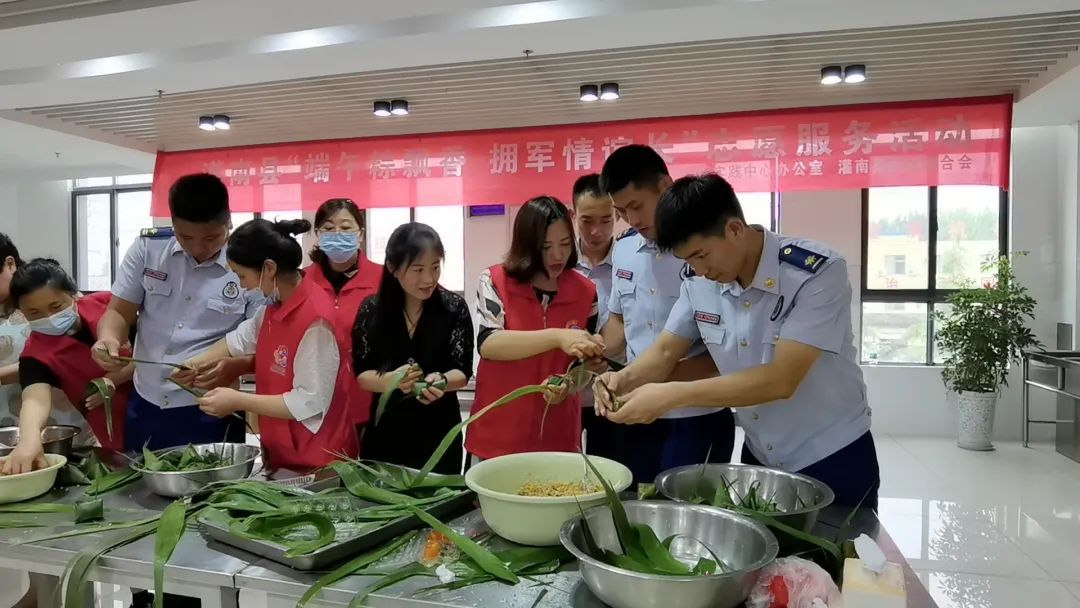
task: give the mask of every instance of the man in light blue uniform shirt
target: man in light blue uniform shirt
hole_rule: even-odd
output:
[[[612,254],[614,273],[608,306],[610,318],[601,333],[609,352],[625,351],[627,360],[632,362],[648,349],[662,332],[670,312],[678,299],[684,276],[685,263],[668,252],[661,251],[655,244],[655,209],[662,193],[672,182],[667,167],[661,156],[649,146],[631,145],[616,150],[605,162],[601,175],[601,188],[633,230],[616,240]],[[665,413],[649,425],[619,428],[615,431],[620,452],[616,458],[631,469],[637,482],[652,482],[659,473],[670,468],[703,462],[707,459],[714,462],[730,462],[734,445],[734,420],[730,410],[713,408],[687,408]],[[672,374],[671,379],[682,380],[698,379],[715,375],[716,369],[701,344]]]
[[[727,405],[736,409],[738,422],[747,433],[742,462],[804,473],[829,485],[836,495],[836,504],[876,508],[880,480],[865,387],[856,358],[850,311],[852,294],[844,257],[821,243],[777,235],[759,227],[748,227],[734,192],[726,181],[713,174],[679,179],[663,196],[656,215],[659,246],[686,260],[698,276],[685,281],[662,336],[628,368],[601,378],[623,401],[616,411],[605,394],[598,395],[597,406],[612,422],[645,423],[692,404]],[[700,381],[663,383],[667,373],[698,339],[704,341],[721,376]]]
[[[598,297],[598,331],[608,320],[608,295],[611,291],[613,271],[612,258],[614,239],[614,208],[609,198],[601,193],[599,185],[599,173],[581,176],[573,185],[572,200],[576,230],[579,240],[577,246],[578,256],[577,271],[592,281],[596,286]],[[615,442],[620,426],[596,415],[593,405],[593,396],[591,387],[581,392],[582,426],[586,434],[586,448],[589,454],[614,459],[618,457],[618,447]],[[619,359],[619,353],[609,351],[605,354],[610,358]]]
[[[227,189],[220,179],[207,173],[182,177],[170,188],[169,205],[174,227],[144,230],[140,238],[132,245],[120,267],[110,303],[98,327],[98,341],[93,350],[94,358],[107,370],[119,365],[113,357],[125,351],[130,326],[138,320],[134,357],[144,360],[181,363],[208,348],[247,318],[253,316],[262,301],[240,289],[238,277],[227,265],[225,249],[230,223]],[[193,396],[166,379],[174,369],[163,365],[137,364],[134,379],[135,392],[126,404],[125,449],[136,449],[148,444],[151,449],[194,443],[244,440],[245,424],[234,417],[220,419],[201,413]],[[205,388],[231,384],[251,367],[250,357],[227,360],[199,372],[195,386]]]

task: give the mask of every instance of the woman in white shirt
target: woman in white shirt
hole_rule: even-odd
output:
[[[305,233],[312,227],[307,220],[269,221],[257,218],[239,227],[231,234],[226,252],[227,261],[245,289],[257,289],[268,300],[265,308],[203,353],[185,363],[194,370],[174,373],[175,380],[190,385],[201,369],[224,357],[255,355],[256,394],[249,394],[230,388],[214,388],[197,400],[201,411],[220,418],[246,411],[258,415],[260,438],[272,467],[306,471],[335,461],[335,453],[356,457],[359,448],[354,425],[349,422],[348,401],[358,389],[349,360],[340,356],[342,350],[333,328],[334,304],[331,297],[301,278],[302,251],[292,235]]]

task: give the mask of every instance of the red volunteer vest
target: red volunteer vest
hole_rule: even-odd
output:
[[[361,253],[358,258],[358,271],[342,288],[340,292],[336,294],[319,264],[312,264],[304,269],[305,280],[320,288],[332,301],[334,312],[332,319],[339,343],[342,347],[342,359],[352,361],[352,330],[360,307],[364,299],[377,292],[381,279],[383,266],[370,261]],[[370,416],[371,393],[358,388],[352,392],[353,397],[348,406],[354,424],[365,424]]]
[[[91,357],[91,346],[69,336],[51,336],[33,331],[25,344],[22,356],[35,359],[50,369],[58,378],[61,384],[60,389],[72,404],[87,420],[96,438],[103,447],[113,450],[123,450],[125,407],[132,388],[131,382],[118,387],[111,400],[113,431],[111,441],[108,435],[104,406],[88,411],[84,406],[86,390],[92,380],[102,377],[105,372]],[[81,322],[97,339],[97,325],[104,312],[111,297],[111,292],[99,292],[79,298],[76,305]]]
[[[307,470],[326,465],[338,458],[333,454],[358,455],[359,447],[355,427],[351,422],[348,408],[356,383],[349,356],[342,356],[331,404],[317,433],[313,434],[299,421],[260,416],[259,427],[262,442],[266,448],[272,467]],[[334,301],[314,287],[314,283],[302,280],[300,285],[285,304],[268,304],[258,336],[255,357],[256,392],[261,395],[281,395],[293,389],[294,364],[299,344],[305,332],[318,319],[333,323],[334,315]]]
[[[540,438],[540,424],[545,407],[543,396],[537,394],[524,397],[513,403],[492,411],[468,427],[466,434],[466,448],[470,453],[485,459],[507,454],[538,451],[578,451],[580,447],[581,423],[579,396],[573,394],[560,404],[551,406],[544,424],[544,435]],[[545,313],[531,285],[509,278],[501,265],[490,268],[494,288],[502,299],[507,330],[531,331],[549,328],[586,328],[596,291],[595,286],[590,280],[571,270],[564,271],[559,277],[557,294],[550,303]],[[472,413],[477,412],[506,394],[525,385],[541,383],[550,376],[564,373],[572,359],[560,350],[554,350],[524,360],[516,361],[494,361],[481,358],[476,375],[476,390]]]

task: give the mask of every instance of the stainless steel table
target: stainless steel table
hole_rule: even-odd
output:
[[[166,592],[201,599],[203,608],[237,608],[237,595],[233,576],[260,558],[230,547],[226,553],[211,547],[198,530],[188,529],[165,569]],[[70,530],[70,526],[50,526],[34,529],[0,530],[0,567],[30,572],[38,594],[38,607],[60,607],[63,593],[60,579],[67,565],[80,550],[104,538],[104,534],[86,535],[37,543],[14,545],[14,541]],[[105,555],[89,572],[88,581],[152,590],[154,537],[150,536]],[[126,488],[103,496],[107,509],[131,509],[122,519],[146,517],[162,510],[169,501],[154,495],[138,482]],[[84,497],[81,487],[67,490],[55,490],[33,502],[72,503]],[[12,516],[22,519],[32,518],[42,523],[70,521],[71,515],[36,515],[30,516]],[[86,595],[92,594],[92,587],[87,584]]]
[[[596,599],[581,580],[575,565],[571,564],[559,573],[538,578],[539,582],[525,581],[514,587],[497,583],[484,584],[451,592],[441,592],[424,597],[411,597],[415,591],[438,583],[437,579],[416,577],[376,592],[367,598],[366,605],[375,608],[437,607],[456,608],[472,608],[478,606],[497,606],[507,608],[521,608],[567,606],[574,608],[604,608],[605,604]],[[264,559],[240,572],[235,578],[237,588],[265,593],[265,601],[259,600],[258,604],[267,608],[294,608],[299,597],[319,578],[321,574],[299,572]],[[857,516],[850,527],[850,537],[866,532],[881,545],[890,561],[902,564],[905,572],[909,608],[938,608],[873,512],[865,511]],[[344,606],[359,592],[379,579],[371,576],[352,576],[325,589],[311,605]],[[830,508],[823,513],[818,531],[824,535],[833,535],[849,511]],[[481,525],[478,512],[473,512],[454,521],[470,527]],[[537,599],[546,588],[544,596],[537,604]],[[678,602],[673,598],[673,607]]]

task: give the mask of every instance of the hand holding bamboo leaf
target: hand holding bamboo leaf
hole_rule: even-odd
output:
[[[85,406],[89,409],[94,409],[100,405],[104,405],[104,412],[108,439],[113,442],[113,414],[111,404],[112,398],[116,390],[116,385],[106,377],[102,377],[92,380],[86,391],[86,395]]]

